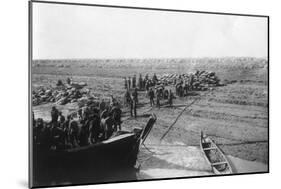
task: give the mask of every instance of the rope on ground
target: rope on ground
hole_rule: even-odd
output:
[[[142,144],[146,150],[153,154],[155,154],[155,152],[151,151],[144,143]]]
[[[168,133],[171,129],[176,123],[185,110],[192,105],[197,101],[201,100],[202,97],[207,95],[207,94],[211,92],[211,90],[207,92],[203,95],[202,95],[199,97],[195,99],[190,103],[185,106],[185,107],[179,114],[174,121],[168,128],[166,132],[164,133],[160,139],[160,141],[164,139],[164,138]]]

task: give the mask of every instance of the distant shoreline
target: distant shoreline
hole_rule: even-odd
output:
[[[190,57],[182,58],[178,57],[172,58],[164,58],[166,57],[160,58],[50,58],[34,59],[31,61],[102,61],[106,60],[113,61],[135,61],[139,60],[144,61],[153,61],[162,60],[160,61],[167,60],[165,61],[171,60],[175,60],[179,61],[186,60],[221,60],[232,59],[251,60],[268,60],[268,58],[266,57],[254,57],[248,56],[250,57],[244,56],[240,56],[242,57],[236,56],[226,56],[224,57]]]

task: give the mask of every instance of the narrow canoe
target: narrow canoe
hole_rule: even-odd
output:
[[[214,173],[218,175],[227,174],[232,174],[233,172],[233,171],[229,162],[227,158],[222,151],[209,136],[205,135],[201,130],[201,135],[200,146],[203,153],[207,161],[210,165],[211,166]]]

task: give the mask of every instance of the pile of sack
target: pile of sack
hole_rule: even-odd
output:
[[[34,106],[46,103],[55,103],[60,105],[64,105],[68,103],[77,102],[80,98],[85,97],[85,98],[89,96],[90,94],[90,90],[85,88],[84,88],[87,84],[83,82],[79,83],[74,82],[66,84],[64,84],[59,80],[56,87],[40,87],[36,89],[32,92],[32,103]]]
[[[170,85],[176,85],[180,84],[187,85],[189,89],[196,90],[205,90],[209,87],[221,86],[220,81],[220,80],[215,73],[216,72],[198,71],[194,72],[196,73],[184,74],[165,74],[158,77],[159,79],[157,84]]]

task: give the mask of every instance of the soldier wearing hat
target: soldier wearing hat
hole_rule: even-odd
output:
[[[51,122],[52,124],[57,123],[59,115],[59,113],[58,109],[54,106],[53,105],[51,112]]]
[[[142,76],[143,75],[139,74],[139,78],[138,85],[140,90],[143,89],[143,81]]]
[[[122,111],[119,106],[114,106],[111,111],[112,113],[112,115],[114,123],[114,131],[117,131],[117,128],[118,126],[120,131],[121,129],[121,122],[122,124],[121,117]]]
[[[132,79],[132,88],[136,88],[136,75],[134,75]]]
[[[171,107],[173,104],[173,100],[174,96],[171,89],[169,91],[168,102]]]
[[[156,89],[156,105],[159,109],[160,107],[160,90],[158,89]]]
[[[158,80],[158,79],[155,73],[154,74],[152,80],[154,85],[155,84],[156,84]]]
[[[60,127],[62,127],[63,128],[65,120],[65,118],[62,113],[63,112],[59,112],[59,121]]]
[[[135,102],[131,96],[130,94],[128,101],[129,99],[130,109],[130,115],[133,116],[133,111],[135,114],[136,110],[135,112],[135,106],[136,108]],[[136,117],[136,114],[135,115]]]
[[[150,98],[150,102],[151,108],[154,104],[154,95],[155,97],[154,92],[151,87],[148,92],[149,100]]]
[[[126,77],[124,77],[124,85],[125,89],[128,89],[128,82]]]
[[[138,102],[138,95],[137,88],[135,88],[132,94],[133,98],[133,99],[137,104]]]
[[[124,105],[126,106],[130,105],[130,93],[127,89],[124,95]]]
[[[129,77],[128,80],[128,89],[132,88],[131,87],[131,77]]]

